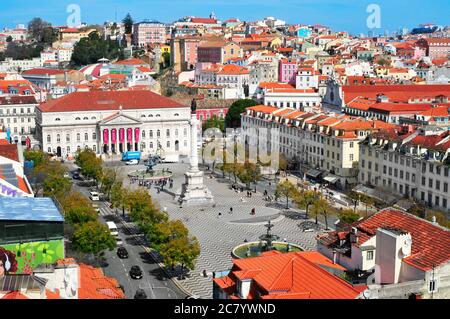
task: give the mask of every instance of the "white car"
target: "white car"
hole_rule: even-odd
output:
[[[90,199],[93,201],[98,201],[100,200],[99,195],[97,192],[90,192]]]
[[[139,163],[139,161],[135,159],[134,159],[132,160],[131,160],[127,162],[126,161],[126,165],[138,165]]]

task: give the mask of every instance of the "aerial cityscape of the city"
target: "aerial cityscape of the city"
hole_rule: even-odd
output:
[[[385,12],[386,1],[370,3],[348,13],[348,29],[337,29],[328,11],[322,16],[295,16],[288,6],[309,1],[293,0],[278,8],[271,2],[258,18],[248,19],[261,11],[246,12],[258,2],[245,0],[233,10],[217,7],[227,1],[206,2],[201,14],[191,15],[200,5],[174,1],[174,13],[185,12],[184,16],[160,21],[165,9],[143,10],[136,1],[112,1],[107,13],[114,17],[102,20],[97,3],[65,4],[63,12],[56,14],[50,0],[44,0],[38,11],[29,10],[16,0],[0,16],[0,299],[167,299],[192,304],[198,299],[258,302],[284,299],[450,299],[450,21],[429,21],[429,12],[450,12],[449,4],[424,4],[423,16],[408,22],[399,17],[394,30],[395,14]],[[174,314],[197,314],[205,318],[208,310],[183,305]],[[329,2],[330,11],[339,1],[319,1],[308,6],[319,12]]]

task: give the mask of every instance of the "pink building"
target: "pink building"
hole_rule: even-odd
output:
[[[295,59],[281,59],[279,63],[279,82],[284,83],[295,84],[296,82],[296,77],[298,69],[298,61]]]
[[[228,113],[228,108],[218,106],[216,107],[200,108],[196,110],[197,118],[199,121],[204,122],[209,119],[214,117],[215,116],[220,119],[224,119],[225,118],[227,113]]]
[[[156,21],[148,22],[145,21],[135,24],[133,30],[133,38],[134,44],[140,47],[144,47],[149,44],[158,43],[166,43],[166,28],[164,24]]]

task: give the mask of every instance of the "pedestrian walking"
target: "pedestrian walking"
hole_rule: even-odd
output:
[[[256,214],[256,210],[254,207],[251,211],[251,215],[255,215]]]
[[[233,213],[233,209],[234,208],[230,207],[230,211],[229,214],[232,214]]]

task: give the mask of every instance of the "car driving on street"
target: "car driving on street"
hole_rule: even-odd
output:
[[[143,277],[143,273],[140,267],[138,266],[132,266],[130,272],[130,277],[133,279],[142,279]]]
[[[120,259],[127,259],[129,256],[128,252],[125,247],[119,247],[117,250],[117,254]]]
[[[132,160],[126,162],[126,165],[138,165],[139,163],[140,162],[136,159],[132,159]]]

